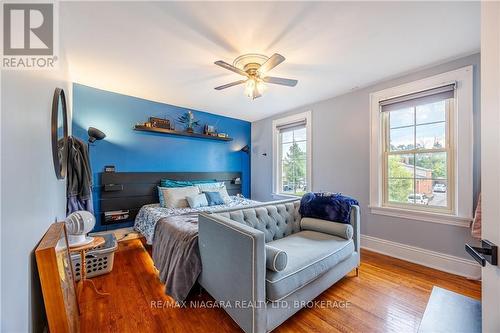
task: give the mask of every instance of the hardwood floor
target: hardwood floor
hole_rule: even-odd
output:
[[[417,330],[433,286],[437,286],[478,299],[481,293],[481,283],[365,250],[363,250],[359,278],[351,274],[344,278],[319,296],[316,301],[335,301],[339,304],[348,304],[346,308],[332,307],[324,308],[314,307],[301,310],[273,332],[413,332]],[[241,332],[232,320],[222,309],[210,308],[173,308],[167,305],[174,301],[163,293],[164,287],[159,281],[150,256],[140,241],[136,239],[120,243],[115,259],[113,271],[109,274],[92,279],[100,291],[110,292],[111,296],[96,296],[90,288],[85,289],[82,297],[81,332]],[[199,305],[213,299],[205,292],[195,291],[189,297],[188,301],[200,301]]]

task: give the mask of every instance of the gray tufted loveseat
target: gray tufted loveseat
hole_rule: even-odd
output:
[[[359,267],[360,223],[359,206],[353,206],[351,213],[351,224],[345,224],[309,218],[302,218],[298,211],[301,200],[293,199],[267,203],[249,208],[242,208],[207,214],[200,214],[199,223],[199,246],[202,264],[202,272],[198,281],[245,332],[261,333],[270,331],[278,326],[320,294],[351,271]]]

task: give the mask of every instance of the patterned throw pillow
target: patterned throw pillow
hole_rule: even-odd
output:
[[[231,202],[231,200],[226,188],[224,182],[214,182],[216,183],[196,184],[196,185],[200,190],[200,192],[219,192],[225,204],[227,204]]]

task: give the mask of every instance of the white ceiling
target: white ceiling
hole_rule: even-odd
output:
[[[478,51],[480,46],[480,2],[355,2],[305,3],[261,2],[257,3],[225,2],[214,3],[104,2],[61,2],[60,30],[70,66],[71,79],[82,84],[147,99],[252,121],[307,104],[345,93],[357,87],[362,87],[395,75],[414,70],[433,63]],[[286,56],[286,61],[272,71],[271,75],[298,79],[300,83],[294,88],[270,85],[262,97],[252,101],[243,94],[243,85],[216,92],[213,87],[241,79],[238,75],[214,65],[213,61],[222,60],[231,63],[236,56],[245,53],[262,53],[270,56],[274,51]]]

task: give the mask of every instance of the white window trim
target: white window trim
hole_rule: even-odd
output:
[[[273,148],[272,152],[273,166],[273,172],[272,176],[273,182],[273,197],[277,199],[289,197],[298,197],[294,195],[281,193],[279,186],[279,160],[278,162],[279,156],[278,138],[279,132],[278,127],[289,124],[301,121],[306,120],[306,132],[307,140],[306,145],[307,149],[306,154],[307,166],[306,175],[306,179],[308,186],[308,191],[312,191],[313,187],[312,180],[312,122],[311,111],[308,111],[296,114],[282,118],[273,120],[272,125],[272,139]]]
[[[395,87],[376,92],[370,94],[370,122],[371,126],[370,139],[370,206],[371,213],[431,222],[468,227],[473,215],[473,147],[474,143],[473,136],[473,66],[468,66],[459,69]],[[452,205],[455,209],[452,214],[445,214],[437,212],[421,211],[383,206],[383,130],[379,101],[405,95],[448,84],[456,82],[455,105],[455,115],[453,123],[452,139],[455,143],[453,156],[455,169],[453,180],[456,185]]]

